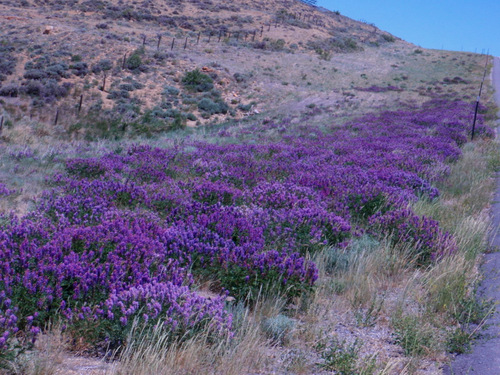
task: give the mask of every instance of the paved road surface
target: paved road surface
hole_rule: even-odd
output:
[[[490,317],[487,323],[489,327],[483,331],[481,336],[476,342],[471,353],[456,357],[450,368],[444,370],[444,374],[455,375],[500,375],[500,304],[498,304],[496,313]],[[500,252],[496,252],[489,254],[485,254],[482,269],[485,275],[485,278],[481,286],[481,293],[486,298],[490,298],[500,303]],[[500,249],[500,173],[497,177],[497,188],[492,206],[492,213],[493,231],[491,237],[491,245]],[[493,82],[496,88],[495,99],[500,107],[500,58],[494,58]]]

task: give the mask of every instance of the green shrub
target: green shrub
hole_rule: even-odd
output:
[[[250,111],[253,105],[252,103],[246,105],[240,104],[239,104],[237,108],[240,110],[244,112],[246,112]]]
[[[229,106],[223,101],[222,100],[214,101],[209,98],[202,98],[198,104],[198,108],[202,111],[203,111],[211,115],[214,114],[218,114],[220,113],[225,114],[229,111]]]
[[[128,69],[133,70],[137,69],[142,65],[142,61],[141,57],[137,54],[132,54],[126,61],[126,66]]]
[[[171,86],[165,86],[163,93],[163,95],[168,95],[177,96],[179,94],[180,90],[178,88]]]
[[[125,65],[127,69],[132,70],[144,70],[143,64],[141,56],[144,55],[144,49],[142,48],[138,48],[140,49],[135,50],[128,58]]]
[[[102,59],[92,66],[92,72],[96,74],[97,74],[103,71],[107,71],[112,69],[113,65],[113,63],[108,59]]]
[[[395,42],[396,39],[392,35],[388,34],[383,34],[382,37],[386,42],[390,42],[391,43]]]
[[[213,81],[211,77],[203,73],[201,73],[199,69],[195,69],[195,70],[187,72],[182,79],[182,82],[185,87],[190,90],[200,92],[205,92],[209,91],[213,89]]]

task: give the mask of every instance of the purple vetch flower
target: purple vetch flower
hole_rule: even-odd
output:
[[[132,320],[137,319],[147,324],[162,322],[165,327],[178,333],[199,329],[212,329],[222,335],[231,335],[232,318],[225,309],[225,293],[243,299],[262,287],[271,286],[293,296],[311,289],[318,277],[318,269],[309,256],[327,246],[342,247],[361,232],[377,235],[391,235],[395,243],[411,243],[421,254],[420,263],[425,264],[445,256],[456,248],[453,237],[441,229],[435,220],[417,215],[407,209],[409,203],[422,198],[439,200],[439,191],[434,185],[449,174],[449,163],[460,157],[460,147],[467,139],[471,113],[466,103],[434,100],[419,107],[366,115],[342,125],[334,124],[324,130],[305,124],[291,125],[290,120],[280,123],[255,124],[253,129],[231,130],[231,136],[242,140],[239,144],[185,141],[183,145],[165,149],[136,145],[120,153],[109,153],[98,157],[73,159],[66,162],[66,171],[46,179],[50,187],[37,202],[37,210],[21,218],[3,215],[0,236],[0,339],[0,346],[6,344],[20,327],[27,336],[32,328],[43,327],[46,318],[59,313],[68,327],[82,321],[97,325],[123,325],[123,335]],[[192,288],[197,278],[213,277],[219,294],[210,298],[199,295]],[[113,338],[103,327],[102,340],[119,342],[120,338]],[[483,136],[489,135],[480,115],[477,122]],[[257,143],[246,141],[250,135]],[[267,138],[269,128],[274,137]]]

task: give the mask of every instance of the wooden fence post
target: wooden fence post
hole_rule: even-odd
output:
[[[3,129],[4,117],[2,116],[0,120],[0,136],[1,134]]]
[[[200,36],[201,36],[201,32],[199,32],[197,38],[197,43],[195,44],[199,44]]]
[[[103,80],[102,91],[105,91],[105,87],[106,83],[107,74],[108,73],[104,72]]]
[[[172,40],[171,46],[171,50],[173,50],[175,42],[175,36]]]
[[[184,47],[185,50],[187,48],[188,36],[186,36]]]
[[[59,108],[57,108],[54,122],[54,126],[56,126],[58,122],[59,114]]]
[[[161,40],[162,39],[162,35],[160,34],[158,34],[158,38],[157,49],[159,52]]]
[[[125,53],[123,57],[122,70],[125,69],[126,61],[127,53]]]
[[[78,108],[78,114],[79,116],[82,107],[83,99],[83,93],[80,97]]]

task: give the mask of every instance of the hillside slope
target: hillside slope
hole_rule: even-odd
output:
[[[0,94],[6,119],[16,123],[27,116],[40,122],[65,127],[59,133],[91,137],[110,136],[108,128],[89,131],[88,126],[101,118],[113,120],[112,135],[149,135],[179,127],[236,120],[251,114],[297,113],[305,110],[307,105],[323,106],[332,114],[340,114],[364,107],[394,106],[395,102],[412,102],[430,93],[426,83],[466,83],[459,77],[470,72],[474,60],[448,61],[431,52],[426,53],[366,23],[354,21],[335,12],[316,8],[298,1],[234,1],[230,4],[208,1],[146,1],[124,5],[122,1],[27,1],[4,1],[0,6],[0,25],[5,32],[2,36],[0,76]],[[183,79],[186,73],[197,69],[209,76],[211,83],[205,87],[188,88]],[[380,91],[398,95],[373,95]],[[430,70],[423,69],[428,63]]]

